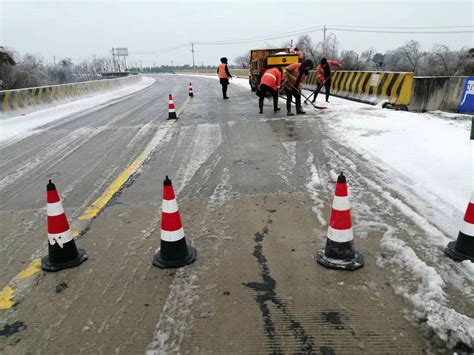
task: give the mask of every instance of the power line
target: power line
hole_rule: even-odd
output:
[[[207,41],[195,42],[196,44],[205,45],[233,44],[245,43],[249,43],[257,41],[262,41],[276,39],[302,34],[314,32],[322,29],[324,26],[317,26],[315,27],[311,27],[303,29],[286,32],[281,33],[272,35],[268,35],[255,37],[243,39],[227,40],[211,41]]]
[[[470,33],[474,33],[474,30],[452,31],[394,31],[372,30],[352,29],[336,28],[332,28],[328,27],[328,30],[336,31],[351,32],[377,33],[384,33],[405,34],[451,34]]]
[[[134,55],[149,55],[169,52],[195,45],[203,45],[212,46],[229,45],[260,42],[272,40],[311,33],[321,30],[326,30],[348,32],[375,33],[411,34],[451,34],[474,33],[474,30],[455,30],[457,29],[466,28],[474,28],[472,25],[466,26],[361,26],[339,25],[333,25],[323,26],[322,25],[270,35],[238,39],[211,41],[189,42],[174,46],[155,50],[131,52]],[[452,31],[403,31],[381,30],[379,29],[431,29],[435,30],[440,29],[455,29]]]
[[[337,25],[331,24],[333,25],[326,25],[330,27],[345,28],[379,28],[400,29],[435,29],[466,28],[474,28],[474,26],[470,25],[466,26],[458,26],[460,25],[454,26],[363,26],[341,25]]]
[[[183,48],[187,47],[191,44],[189,43],[184,43],[176,46],[159,49],[155,50],[143,51],[130,52],[130,54],[139,55],[143,55],[156,54],[168,52]]]

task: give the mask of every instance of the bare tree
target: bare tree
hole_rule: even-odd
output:
[[[301,35],[296,42],[295,46],[293,47],[297,48],[305,53],[305,58],[313,60],[315,62],[318,58],[316,48],[310,36],[308,35]]]
[[[432,64],[438,64],[435,66],[440,67],[441,67],[440,74],[448,75],[450,72],[450,62],[452,59],[452,54],[448,46],[444,45],[437,44],[433,48],[431,52],[432,61]]]
[[[344,66],[345,71],[346,70],[360,70],[361,68],[360,56],[357,52],[350,50],[343,50],[341,53],[341,60]]]
[[[422,58],[423,54],[421,51],[421,46],[419,42],[415,40],[411,40],[407,42],[401,47],[399,49],[402,54],[408,62],[410,66],[412,71],[416,74],[418,73],[418,67],[420,63],[420,59]]]
[[[331,32],[327,35],[325,45],[324,43],[323,50],[323,55],[329,59],[337,59],[339,56],[339,43],[335,34]]]
[[[249,67],[250,59],[250,52],[248,51],[243,54],[235,58],[234,61],[238,67],[245,69],[246,69]]]

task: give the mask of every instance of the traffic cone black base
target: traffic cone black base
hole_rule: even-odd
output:
[[[65,245],[63,249],[71,249],[69,250],[65,250],[62,252],[70,256],[67,258],[61,258],[62,260],[54,260],[54,257],[50,256],[58,253],[50,250],[49,255],[42,258],[41,266],[42,270],[52,272],[56,272],[65,269],[74,267],[79,265],[83,263],[88,257],[85,250],[76,248],[75,244],[70,247]],[[52,246],[50,244],[50,248],[60,248],[56,245]],[[72,242],[67,244],[74,243]]]
[[[364,258],[361,252],[356,249],[353,254],[353,258],[347,259],[334,259],[327,256],[324,249],[318,251],[318,253],[316,257],[316,261],[320,264],[328,268],[333,269],[339,269],[348,270],[352,271],[360,268],[364,266]]]
[[[444,251],[446,255],[452,258],[453,260],[458,261],[471,260],[469,261],[474,262],[474,237],[469,236],[459,231],[459,233],[457,241],[450,242],[447,246]],[[460,250],[473,251],[473,254],[469,256],[459,251]]]
[[[175,119],[177,119],[177,116],[175,112],[169,112],[169,115],[168,120]]]
[[[188,246],[184,238],[177,242],[171,242],[161,241],[161,247],[155,255],[153,259],[153,265],[154,265],[160,268],[178,268],[193,263],[196,259],[197,253],[194,247]]]

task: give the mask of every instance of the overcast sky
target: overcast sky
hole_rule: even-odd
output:
[[[142,62],[144,66],[154,64],[192,64],[191,46],[174,51],[144,55],[136,55],[146,51],[151,52],[192,42],[234,40],[262,37],[324,25],[333,26],[473,26],[473,1],[348,1],[339,2],[334,0],[318,1],[216,1],[212,2],[192,1],[47,1],[12,1],[0,0],[0,44],[16,50],[22,54],[29,52],[42,55],[48,63],[68,56],[75,62],[93,55],[108,56],[112,47],[129,47],[131,62]],[[342,49],[352,49],[359,52],[371,47],[381,52],[398,47],[408,40],[417,39],[424,49],[430,49],[435,44],[447,44],[452,49],[458,49],[464,46],[474,47],[473,34],[395,34],[334,31]],[[270,44],[278,45],[291,39],[297,41],[298,35],[269,41],[261,40],[253,43],[213,46],[196,45],[195,64],[216,64],[221,56],[227,56],[232,62],[235,57],[253,48],[265,47]],[[315,42],[322,41],[323,31],[317,30],[309,34]]]

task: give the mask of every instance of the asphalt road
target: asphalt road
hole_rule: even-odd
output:
[[[159,131],[164,135],[151,157],[90,225],[77,243],[89,253],[89,260],[79,267],[52,274],[40,272],[22,291],[21,302],[0,314],[0,353],[142,353],[148,349],[150,353],[417,353],[430,350],[444,352],[443,344],[435,342],[405,317],[411,310],[391,287],[395,277],[389,268],[380,267],[380,240],[390,227],[409,241],[422,232],[414,221],[386,202],[373,184],[378,184],[377,169],[349,148],[341,146],[325,134],[324,113],[287,118],[283,110],[275,115],[267,101],[265,114],[258,115],[256,96],[247,89],[232,84],[229,90],[230,100],[222,101],[218,81],[209,78],[163,75],[149,88],[125,100],[93,112],[72,116],[43,128],[37,134],[9,146],[0,146],[0,224],[0,258],[2,265],[0,285],[5,285],[34,258],[44,254],[47,244],[45,228],[45,188],[48,179],[53,179],[61,193],[69,220],[74,222],[84,211],[140,153]],[[356,230],[356,245],[365,255],[366,267],[354,272],[340,272],[325,269],[315,263],[314,254],[324,245],[334,186],[334,174],[342,169],[348,175],[352,195],[359,198],[353,202],[354,225],[364,226]],[[150,265],[153,255],[160,242],[161,192],[165,174],[173,181],[188,242],[198,249],[198,259],[194,264],[178,270],[161,270]],[[176,124],[167,120],[167,94],[173,93],[177,108],[184,102],[191,79],[195,95]],[[473,317],[472,304],[452,291],[459,310]]]

